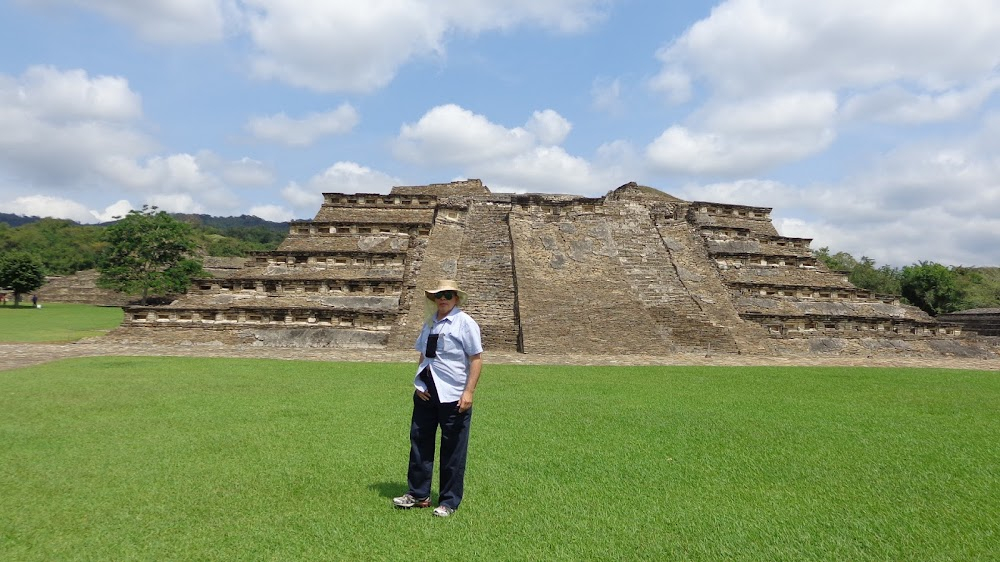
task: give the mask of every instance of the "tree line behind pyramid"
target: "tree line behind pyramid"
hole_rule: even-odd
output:
[[[809,239],[781,236],[770,219],[771,208],[682,200],[652,188],[629,183],[595,199],[570,195],[493,193],[478,180],[393,188],[389,194],[327,193],[313,220],[291,222],[287,239],[274,251],[257,253],[237,267],[194,282],[185,295],[166,306],[125,306],[125,319],[115,338],[206,341],[281,346],[314,346],[410,349],[425,315],[423,291],[443,278],[455,279],[470,296],[465,309],[481,324],[486,350],[547,353],[667,355],[682,352],[766,354],[788,352],[925,352],[970,355],[989,353],[957,324],[937,321],[918,308],[901,303],[898,296],[876,294],[852,285],[843,272],[832,271],[812,255]]]

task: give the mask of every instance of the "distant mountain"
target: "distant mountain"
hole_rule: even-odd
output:
[[[36,222],[42,219],[40,218],[42,217],[15,215],[17,214],[0,213],[0,223],[5,223],[11,227],[16,227]]]
[[[281,234],[288,234],[289,222],[274,222],[265,220],[255,216],[243,215],[236,217],[218,217],[202,214],[170,213],[174,218],[192,225],[214,228],[223,231],[234,228],[251,228],[262,227]],[[0,223],[5,223],[11,227],[16,227],[40,221],[44,217],[30,216],[25,216],[7,213],[0,213]],[[97,224],[97,226],[106,226],[115,222],[113,221]],[[75,224],[81,224],[74,221],[69,221]]]
[[[235,228],[248,228],[263,227],[283,234],[287,234],[289,226],[289,222],[274,222],[265,220],[255,216],[247,215],[224,217],[218,217],[202,214],[171,213],[171,215],[178,220],[189,224],[225,230]]]

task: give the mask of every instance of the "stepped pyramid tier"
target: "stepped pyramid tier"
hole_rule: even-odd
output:
[[[471,297],[465,308],[480,324],[486,349],[531,353],[638,354],[662,355],[678,352],[775,353],[783,349],[900,350],[956,349],[968,343],[959,325],[938,322],[915,307],[903,305],[896,296],[879,295],[854,287],[843,272],[830,271],[810,253],[810,239],[781,236],[771,222],[771,208],[679,199],[656,189],[630,182],[596,199],[571,195],[493,193],[478,180],[395,188],[388,194],[327,193],[313,220],[291,222],[288,237],[276,251],[257,254],[211,278],[195,280],[187,295],[166,306],[128,307],[119,334],[296,346],[341,346],[404,349],[411,347],[424,319],[424,290],[443,278],[454,278]]]
[[[127,304],[130,298],[126,295],[112,290],[97,287],[97,281],[99,274],[95,269],[78,271],[72,275],[47,277],[45,283],[38,291],[34,292],[42,303],[54,302],[75,303],[114,306],[122,306]],[[30,302],[31,293],[22,296]],[[12,301],[13,295],[8,296]]]

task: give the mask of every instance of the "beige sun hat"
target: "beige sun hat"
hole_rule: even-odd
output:
[[[438,281],[438,286],[435,288],[425,290],[425,295],[427,299],[434,300],[434,295],[439,292],[446,291],[455,291],[459,298],[459,303],[464,303],[468,296],[465,292],[459,289],[456,281],[448,279],[443,279]]]

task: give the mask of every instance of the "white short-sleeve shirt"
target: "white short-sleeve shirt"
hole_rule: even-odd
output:
[[[425,367],[429,367],[438,392],[439,400],[443,403],[458,401],[465,388],[469,371],[469,357],[482,353],[481,333],[479,325],[471,317],[456,306],[445,318],[438,320],[435,315],[431,324],[425,323],[417,339],[415,348],[422,353],[426,350],[426,344],[429,334],[439,334],[435,358],[425,357],[418,367],[414,381],[414,385],[419,391],[427,392],[426,386],[419,378],[419,374]]]

